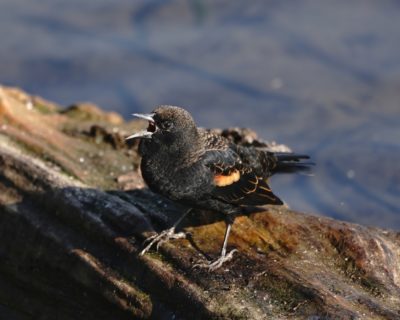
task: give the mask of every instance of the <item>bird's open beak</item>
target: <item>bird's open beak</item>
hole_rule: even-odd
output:
[[[149,114],[133,114],[133,116],[143,119],[147,120],[149,121],[149,125],[147,129],[145,130],[140,131],[126,138],[126,140],[130,139],[141,138],[147,138],[149,139],[157,129],[157,127],[153,118],[155,114],[153,113]]]

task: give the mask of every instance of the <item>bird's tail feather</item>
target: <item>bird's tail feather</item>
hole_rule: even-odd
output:
[[[311,158],[307,155],[302,154],[286,153],[274,153],[277,160],[276,166],[273,170],[274,173],[285,173],[300,172],[304,172],[309,173],[312,167],[315,163],[308,161],[303,161]]]

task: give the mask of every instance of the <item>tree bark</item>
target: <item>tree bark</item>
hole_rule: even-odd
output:
[[[213,273],[193,267],[195,263],[218,255],[225,227],[222,217],[212,213],[195,211],[182,227],[189,237],[167,243],[143,256],[138,255],[146,237],[171,225],[182,213],[174,204],[147,190],[138,171],[137,144],[125,142],[124,137],[136,130],[140,123],[134,122],[126,123],[116,114],[104,112],[90,104],[76,105],[63,110],[54,104],[16,89],[0,87],[0,319],[11,319],[351,319],[400,319],[400,234],[393,231],[372,228],[303,213],[294,212],[286,207],[270,207],[238,217],[234,224],[229,246],[239,250],[232,261]],[[263,145],[252,132],[233,129],[222,133],[242,143]]]

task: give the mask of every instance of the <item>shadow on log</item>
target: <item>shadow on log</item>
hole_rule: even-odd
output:
[[[143,240],[152,233],[170,226],[180,213],[177,207],[147,190],[137,171],[139,160],[135,145],[127,145],[124,138],[141,124],[134,122],[126,123],[116,114],[103,112],[91,104],[76,105],[62,111],[59,107],[38,97],[32,97],[16,89],[1,87],[0,95],[0,319],[279,319],[400,319],[400,237],[398,233],[295,212],[285,207],[265,207],[263,212],[255,212],[239,217],[234,225],[229,245],[241,251],[225,267],[213,273],[191,267],[199,260],[204,260],[204,255],[217,256],[224,232],[223,218],[204,212],[194,212],[182,227],[191,236],[162,245],[160,251],[138,256]],[[245,143],[262,144],[252,132],[233,130],[222,133]],[[250,134],[250,138],[240,138],[243,133]]]

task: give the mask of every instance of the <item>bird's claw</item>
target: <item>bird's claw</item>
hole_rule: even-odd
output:
[[[233,254],[239,250],[235,249],[234,249],[224,256],[220,256],[217,260],[208,262],[206,263],[199,263],[194,265],[193,268],[206,268],[210,272],[214,271],[221,267],[224,263],[229,261],[233,258]]]
[[[156,246],[157,251],[162,244],[169,241],[169,240],[186,238],[186,234],[182,232],[178,233],[175,233],[175,228],[172,228],[165,230],[158,234],[151,236],[144,241],[145,242],[143,243],[148,245],[138,254],[140,255],[144,255],[154,244],[158,244]]]

